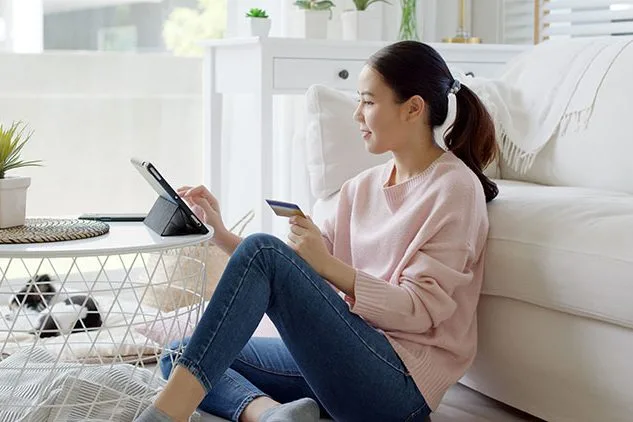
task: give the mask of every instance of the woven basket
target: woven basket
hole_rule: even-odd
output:
[[[4,229],[0,229],[0,244],[22,244],[56,242],[91,238],[103,235],[109,232],[109,225],[102,222],[73,219],[39,218],[28,218],[23,225]]]
[[[150,256],[148,264],[153,268],[157,263],[158,259],[162,259],[166,272],[161,265],[161,273],[154,276],[152,280],[152,288],[148,289],[143,299],[143,304],[159,309],[165,312],[170,312],[175,309],[187,306],[191,307],[199,303],[201,295],[206,302],[211,298],[219,280],[223,273],[230,256],[217,246],[212,243],[207,246],[202,245],[186,247],[179,251],[169,251],[161,256],[155,255]],[[247,226],[254,217],[254,212],[251,210],[238,221],[230,230],[234,234],[241,236]],[[200,263],[204,263],[206,274],[206,279],[202,293],[199,278],[191,275],[199,273]]]

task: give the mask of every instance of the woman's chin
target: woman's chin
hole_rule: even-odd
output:
[[[371,139],[366,141],[365,142],[365,148],[369,153],[378,155],[382,154],[387,151],[385,151],[381,148],[379,148]]]

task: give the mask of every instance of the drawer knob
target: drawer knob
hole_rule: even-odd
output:
[[[341,70],[338,74],[338,76],[342,79],[346,80],[349,76],[349,72],[346,70]]]
[[[471,71],[467,72],[464,74],[467,76],[473,77],[475,76],[473,72]]]

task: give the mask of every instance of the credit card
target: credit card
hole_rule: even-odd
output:
[[[298,205],[292,203],[274,200],[267,200],[266,201],[272,209],[275,214],[279,216],[285,217],[300,216],[305,218],[305,214],[303,213]]]

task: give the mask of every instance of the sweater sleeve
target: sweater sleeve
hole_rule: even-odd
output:
[[[330,216],[323,222],[321,230],[322,237],[325,244],[330,254],[333,254],[334,234],[334,216]]]
[[[437,228],[433,235],[417,248],[394,284],[357,270],[354,290],[355,298],[347,301],[351,304],[351,311],[359,315],[376,327],[388,331],[400,331],[415,333],[423,333],[435,327],[452,316],[457,307],[453,294],[456,288],[469,284],[474,279],[470,264],[475,254],[471,246],[477,242],[470,238],[479,231],[471,225],[482,224],[473,213],[468,200],[461,199],[458,208],[454,204],[447,206],[439,205],[427,220],[428,224]]]

